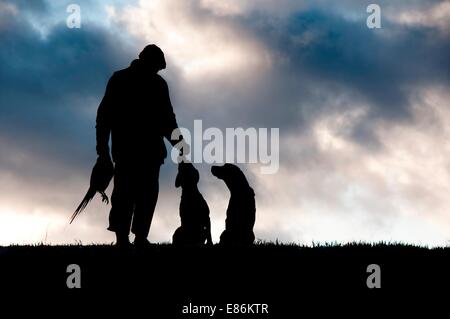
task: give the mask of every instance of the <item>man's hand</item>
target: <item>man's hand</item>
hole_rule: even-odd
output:
[[[112,160],[110,155],[109,152],[107,153],[102,153],[98,155],[98,157],[97,161],[101,163],[103,163],[109,165],[111,163],[112,165]]]
[[[190,153],[190,147],[184,139],[183,139],[178,143],[177,142],[176,146],[179,150],[179,156],[184,157]]]
[[[180,136],[180,140],[174,146],[179,152],[178,158],[177,159],[178,163],[185,162],[187,162],[186,156],[190,153],[190,147],[188,143],[184,140],[182,136]]]

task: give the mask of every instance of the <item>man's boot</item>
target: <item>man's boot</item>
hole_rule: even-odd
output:
[[[130,243],[128,234],[118,233],[116,231],[116,243],[115,245],[116,247],[125,248],[129,247],[131,245]]]
[[[134,245],[135,247],[140,249],[142,248],[144,249],[150,247],[152,245],[148,240],[146,237],[142,236],[136,236],[134,241]]]

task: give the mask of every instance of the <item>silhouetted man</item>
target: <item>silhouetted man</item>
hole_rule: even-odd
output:
[[[114,187],[111,200],[112,206],[110,213],[108,230],[115,232],[117,239],[116,246],[129,246],[129,237],[130,227],[135,236],[135,246],[145,246],[149,244],[147,238],[158,196],[159,188],[159,170],[167,154],[163,138],[167,138],[174,147],[180,140],[171,140],[172,131],[178,127],[171,103],[167,83],[157,72],[165,68],[166,64],[163,52],[155,45],[147,45],[139,55],[139,59],[134,60],[128,68],[115,72],[108,82],[105,94],[98,109],[96,130],[97,140],[97,152],[100,158],[110,161],[109,142],[109,137],[111,133],[112,158],[115,164],[114,173]]]

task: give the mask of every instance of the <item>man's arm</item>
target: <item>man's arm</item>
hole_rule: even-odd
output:
[[[177,123],[176,118],[170,98],[168,86],[164,79],[162,79],[162,99],[164,110],[164,116],[165,118],[163,122],[163,134],[166,139],[174,146],[183,138],[181,136],[180,139],[172,140],[171,136],[173,131],[179,127]]]
[[[186,156],[190,152],[190,148],[183,138],[183,136],[179,134],[173,134],[179,138],[172,138],[172,134],[174,130],[178,129],[178,125],[176,119],[176,118],[170,98],[169,91],[167,84],[164,79],[160,78],[162,79],[162,94],[163,102],[165,110],[164,114],[165,118],[163,126],[163,134],[166,139],[170,142],[172,146],[177,148],[180,152],[180,156]]]
[[[110,156],[109,143],[109,139],[111,131],[111,121],[112,103],[114,103],[113,96],[113,75],[108,82],[106,89],[105,94],[98,108],[96,122],[96,149],[98,156],[103,157]]]

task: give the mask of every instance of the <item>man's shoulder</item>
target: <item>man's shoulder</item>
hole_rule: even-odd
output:
[[[150,80],[153,85],[157,85],[159,87],[167,88],[168,86],[166,81],[162,76],[158,74],[154,74],[149,77],[141,77],[141,75],[136,75],[129,67],[124,69],[118,70],[113,73],[110,78],[110,82],[119,83],[127,82],[129,80],[136,77],[142,79],[140,80],[146,81]]]
[[[167,86],[167,83],[165,79],[160,75],[156,73],[155,76],[155,81],[164,86]]]
[[[111,78],[120,78],[126,76],[129,72],[129,68],[130,67],[119,70],[115,71],[112,75]]]
[[[120,85],[118,86],[122,85],[122,83],[127,82],[130,76],[129,73],[129,68],[125,68],[125,69],[118,70],[114,72],[113,73],[110,77],[109,82],[109,84],[115,86]]]
[[[167,83],[165,79],[161,76],[158,74],[155,75],[155,80],[154,82],[161,92],[168,92],[169,88]]]

